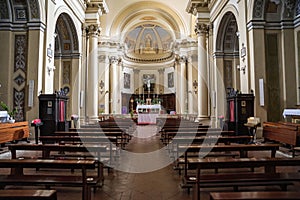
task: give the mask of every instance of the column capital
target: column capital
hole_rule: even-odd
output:
[[[179,62],[182,63],[186,63],[187,61],[187,56],[183,55],[182,54],[179,58]]]
[[[115,56],[111,56],[109,57],[110,63],[111,64],[120,64],[122,60],[120,57]]]
[[[140,73],[140,70],[138,69],[133,69],[133,72],[136,73]]]
[[[101,27],[97,24],[87,24],[85,28],[87,33],[87,35],[94,35],[99,36],[101,32]]]
[[[165,71],[165,69],[163,68],[161,68],[159,69],[158,70],[159,73],[164,73]]]
[[[203,34],[207,34],[209,30],[209,25],[205,23],[197,22],[196,22],[195,26],[195,30],[194,30],[195,32],[198,36]]]

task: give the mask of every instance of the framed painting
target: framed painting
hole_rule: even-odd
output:
[[[168,73],[168,88],[170,88],[174,87],[174,72],[170,72],[172,73]]]
[[[124,88],[129,89],[130,89],[130,74],[128,73],[124,73]]]

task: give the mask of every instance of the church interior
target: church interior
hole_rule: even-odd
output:
[[[0,56],[0,199],[94,200],[99,199],[116,200],[161,199],[165,200],[206,199],[214,200],[237,199],[299,199],[300,163],[299,156],[300,144],[300,0],[81,0],[0,0],[0,42],[2,50]]]

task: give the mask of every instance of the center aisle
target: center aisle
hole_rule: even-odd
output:
[[[191,200],[193,195],[188,195],[186,191],[181,189],[179,185],[181,178],[176,171],[172,169],[173,165],[169,165],[161,169],[145,173],[131,173],[115,170],[111,173],[105,176],[105,182],[103,188],[95,194],[95,199],[116,200],[116,199],[121,200]],[[157,126],[153,125],[148,125],[146,126],[138,126],[131,141],[126,147],[126,151],[137,153],[146,153],[153,152],[162,148],[163,146],[159,139],[159,135],[156,135]],[[162,160],[166,158],[168,154],[160,154]],[[126,161],[123,157],[120,162],[130,162],[130,158]],[[156,162],[153,160],[149,162]]]

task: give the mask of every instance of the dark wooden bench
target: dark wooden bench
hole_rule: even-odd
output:
[[[191,137],[208,136],[234,136],[235,134],[235,132],[233,131],[223,131],[209,130],[201,131],[197,130],[199,131],[192,131],[184,132],[186,131],[170,132],[161,132],[161,140],[164,144],[168,144],[174,137]]]
[[[276,166],[300,166],[300,159],[278,158],[267,158],[205,158],[203,159],[199,158],[194,160],[193,164],[197,164],[197,170],[196,177],[192,181],[189,176],[189,180],[194,182],[194,199],[200,199],[200,188],[211,187],[233,187],[234,191],[238,191],[238,187],[251,186],[259,186],[276,185],[280,186],[282,190],[287,190],[287,186],[292,184],[296,181],[300,181],[300,175],[298,172],[290,173],[281,172],[281,173],[276,172]],[[229,169],[240,168],[256,168],[259,167],[263,167],[265,171],[261,172],[252,172],[242,173],[238,171],[234,171],[229,173],[218,173],[212,174],[202,173],[202,170],[207,169],[216,169],[214,168],[222,169],[231,168]]]
[[[122,140],[124,144],[128,143],[131,139],[132,137],[132,133],[127,133],[128,131],[120,129],[121,128],[102,128],[104,129],[98,128],[72,128],[66,133],[77,132],[79,136],[80,135],[92,135],[96,134],[103,135],[103,134],[109,137],[112,136],[117,136],[122,139]],[[63,133],[63,131],[56,131],[58,132],[54,132],[54,134],[58,134],[62,135]]]
[[[235,143],[241,143],[246,144],[250,142],[252,138],[252,136],[241,135],[237,136],[231,136],[225,135],[223,136],[198,136],[194,137],[184,136],[180,136],[172,138],[172,143],[175,144],[203,144],[201,143],[210,144],[215,144],[222,143],[226,144]]]
[[[13,144],[8,146],[8,148],[11,152],[11,157],[12,159],[21,158],[17,156],[17,151],[41,151],[42,153],[42,159],[53,159],[51,158],[60,159],[64,159],[68,158],[77,159],[85,159],[90,158],[94,159],[97,163],[97,174],[99,179],[104,180],[103,171],[103,161],[101,153],[108,151],[106,145],[89,145],[85,146],[81,145],[80,146],[76,145],[66,145],[44,144],[46,145],[40,144]],[[50,153],[53,152],[58,152],[58,154],[54,155]],[[69,154],[70,152],[75,153],[77,154]],[[91,153],[96,153],[96,156],[95,154]],[[20,157],[23,158],[25,157]]]
[[[292,191],[283,191],[285,192],[279,191],[256,191],[254,192],[211,192],[210,195],[210,200],[293,200],[300,199],[300,192]]]
[[[74,187],[82,187],[82,200],[90,200],[91,196],[91,187],[96,187],[100,181],[97,176],[87,176],[87,169],[95,169],[96,165],[96,161],[92,160],[64,160],[42,159],[0,159],[0,168],[11,168],[11,175],[0,175],[0,185],[2,188],[8,185],[33,186],[38,185],[51,186],[56,185]],[[47,174],[24,174],[23,171],[24,168],[37,168],[60,169],[81,169],[81,175],[67,175]]]
[[[184,176],[187,176],[188,164],[192,162],[194,158],[189,158],[189,153],[201,153],[205,158],[205,154],[207,154],[211,152],[231,152],[235,151],[239,152],[241,158],[242,157],[248,157],[248,151],[268,151],[272,152],[270,157],[275,157],[276,152],[279,148],[279,144],[234,144],[228,145],[222,144],[216,145],[210,146],[212,145],[198,145],[194,144],[192,145],[179,145],[178,148],[178,153],[177,158],[182,152],[185,160],[184,165]],[[217,169],[217,166],[216,168],[213,169]]]
[[[40,140],[42,141],[42,144],[52,144],[50,143],[64,144],[83,145],[83,146],[96,145],[108,145],[109,151],[109,155],[110,159],[112,158],[114,151],[116,156],[117,156],[119,149],[119,147],[122,147],[122,143],[117,137],[95,136],[96,137],[88,136],[40,136]]]
[[[57,200],[57,195],[56,190],[42,190],[36,189],[38,190],[30,189],[10,189],[6,190],[0,190],[0,200]]]

